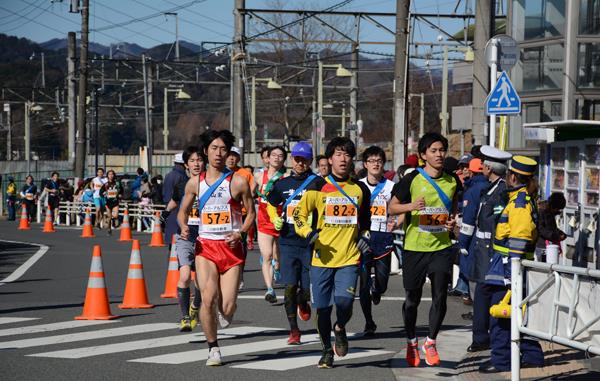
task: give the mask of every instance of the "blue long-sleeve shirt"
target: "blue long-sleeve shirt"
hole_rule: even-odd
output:
[[[462,223],[458,240],[461,248],[468,250],[475,230],[480,201],[482,193],[490,186],[488,179],[482,175],[476,175],[464,183],[466,190],[463,195]]]

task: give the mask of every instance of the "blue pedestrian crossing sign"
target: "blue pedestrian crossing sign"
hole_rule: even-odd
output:
[[[490,115],[501,114],[499,115],[516,114],[521,114],[521,100],[505,71],[503,71],[497,81],[495,86],[486,99],[486,114]]]

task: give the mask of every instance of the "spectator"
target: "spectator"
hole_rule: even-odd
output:
[[[143,174],[141,180],[141,185],[139,191],[140,199],[139,203],[142,207],[142,210],[147,214],[151,213],[152,208],[150,208],[152,189],[148,180],[147,174]],[[143,225],[146,230],[152,229],[152,219],[149,217],[144,217],[142,220]]]
[[[566,239],[566,234],[557,227],[556,220],[556,216],[561,214],[566,205],[566,201],[562,193],[552,193],[546,201],[540,203],[539,210],[539,214],[537,227],[538,233],[538,239],[535,252],[536,258],[540,261],[545,261],[545,254],[546,246],[552,244],[558,245],[560,248],[560,242]]]
[[[165,176],[164,183],[162,189],[162,201],[166,206],[172,198],[173,190],[176,184],[187,177],[185,170],[182,153],[179,153],[174,156],[173,167],[171,171]]]
[[[12,176],[9,176],[8,179],[7,191],[6,192],[7,197],[8,219],[10,221],[16,221],[16,209],[17,191],[17,187]]]
[[[326,177],[328,176],[330,172],[330,168],[329,163],[327,159],[324,155],[317,155],[316,160],[317,170],[317,174],[322,177]]]
[[[132,201],[135,202],[139,201],[139,189],[141,185],[142,177],[145,173],[144,169],[140,167],[139,167],[136,172],[137,174],[136,178],[133,183],[132,186],[131,190],[132,194]]]
[[[162,194],[162,176],[159,175],[154,177],[151,180],[151,192],[150,197],[152,204],[156,205],[160,205],[163,203]]]

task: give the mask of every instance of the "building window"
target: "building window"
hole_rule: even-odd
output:
[[[600,87],[600,43],[588,43],[584,44],[579,44],[578,65],[578,86],[581,88],[585,88]]]
[[[548,100],[546,101],[525,103],[523,106],[525,118],[525,123],[535,123],[556,121],[562,119],[562,101],[558,100]]]
[[[579,34],[589,34],[596,35],[600,34],[600,0],[580,0],[580,14],[579,21],[580,19]]]
[[[576,103],[577,113],[577,119],[588,120],[600,121],[600,99],[578,99]]]
[[[563,44],[555,44],[539,47],[522,49],[521,56],[523,71],[523,85],[522,90],[528,91],[558,89],[562,88],[563,69],[564,49]]]
[[[538,39],[540,38],[561,36],[564,34],[565,12],[565,0],[518,0],[518,4],[524,12],[524,40]]]

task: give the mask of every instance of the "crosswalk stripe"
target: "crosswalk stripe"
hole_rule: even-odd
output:
[[[4,342],[0,342],[0,349],[8,349],[25,348],[48,345],[74,342],[81,341],[104,338],[144,333],[174,329],[178,326],[173,323],[155,323],[153,324],[145,324],[109,329],[61,335],[11,341]]]
[[[259,361],[241,364],[232,366],[232,368],[238,368],[260,370],[272,370],[283,371],[300,368],[308,366],[316,366],[321,356],[321,351],[317,351],[297,356],[290,356],[283,358],[279,358],[268,360]],[[334,360],[334,364],[341,361],[351,360],[366,357],[390,354],[395,353],[391,351],[364,349],[363,348],[355,349],[350,348],[349,352],[345,357],[341,358],[336,356]]]
[[[106,320],[102,321],[98,320],[87,320],[89,321],[79,320],[80,321],[72,320],[74,321],[69,321],[30,326],[7,329],[0,330],[0,336],[10,336],[15,335],[39,333],[68,329],[84,327],[88,326],[104,324],[117,322],[119,320]]]
[[[204,335],[200,334],[180,334],[180,335],[119,343],[86,347],[42,353],[32,354],[27,356],[38,357],[65,358],[73,359],[84,358],[101,355],[162,347],[192,343],[202,342],[206,340]],[[277,330],[276,328],[256,327],[251,327],[246,326],[225,329],[218,332],[218,339],[222,339],[258,333],[264,331]]]
[[[238,344],[221,347],[221,353],[225,358],[233,356],[251,353],[251,354],[260,352],[271,351],[282,348],[290,347],[287,343],[286,338],[282,337],[277,339]],[[148,357],[138,359],[128,360],[131,362],[169,364],[179,364],[202,361],[207,359],[208,355],[208,350],[204,348],[197,350],[187,351],[163,355]],[[302,345],[307,345],[319,343],[318,335],[313,334],[304,336]]]
[[[7,324],[21,322],[34,320],[38,320],[40,318],[30,318],[12,317],[0,317],[0,324]]]

